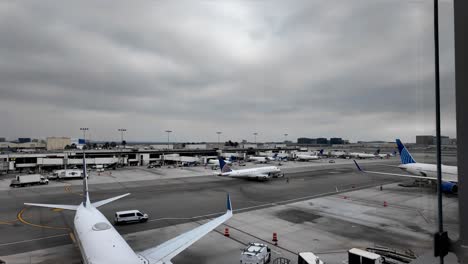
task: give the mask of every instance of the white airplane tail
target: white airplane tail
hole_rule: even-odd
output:
[[[87,175],[86,160],[85,154],[83,152],[83,198],[82,203],[84,207],[91,205],[97,208],[101,206],[109,203],[124,197],[130,195],[130,193],[127,193],[122,195],[107,199],[92,203],[90,201],[88,189]],[[73,205],[53,204],[49,204],[27,203],[23,203],[26,205],[39,207],[54,208],[62,209],[67,210],[74,210],[76,211],[78,209],[79,205]]]

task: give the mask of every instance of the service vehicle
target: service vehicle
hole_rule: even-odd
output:
[[[143,213],[138,210],[128,210],[126,211],[120,211],[115,213],[114,222],[116,225],[125,223],[144,222],[148,221],[149,216],[148,215],[148,214]]]
[[[53,172],[53,177],[58,179],[75,178],[82,178],[83,176],[83,172],[82,170],[74,169],[67,169],[65,170],[57,170]]]
[[[248,244],[246,248],[242,250],[240,257],[240,263],[243,264],[262,264],[269,263],[271,260],[271,250],[267,245],[259,243],[252,243],[252,242]]]
[[[298,254],[298,264],[324,264],[324,262],[317,257],[314,253],[310,252],[302,252]]]
[[[385,259],[381,256],[380,255],[375,253],[369,252],[368,251],[356,248],[353,248],[348,251],[348,263],[351,264],[381,264],[385,263]]]
[[[30,174],[28,175],[17,175],[11,182],[10,187],[21,187],[33,185],[42,185],[47,184],[50,182],[45,177],[39,174]]]

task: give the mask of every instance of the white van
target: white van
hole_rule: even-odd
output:
[[[122,223],[141,222],[146,222],[149,218],[148,214],[143,213],[137,210],[129,210],[127,211],[123,211],[117,212],[115,213],[114,222],[117,225]]]
[[[240,263],[243,264],[262,264],[269,263],[271,259],[271,249],[266,246],[265,244],[257,243],[249,243],[247,247],[242,252],[240,258]]]

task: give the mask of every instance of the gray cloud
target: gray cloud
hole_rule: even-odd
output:
[[[260,132],[259,140],[280,140],[285,132],[291,139],[301,136],[339,136],[353,140],[378,139],[392,140],[395,136],[414,142],[414,134],[430,134],[434,132],[432,1],[346,1],[327,1],[260,2],[242,1],[201,2],[187,1],[167,1],[76,3],[59,4],[53,1],[0,3],[0,33],[3,37],[0,47],[0,108],[2,112],[0,135],[9,137],[58,135],[79,136],[79,127],[89,126],[95,139],[118,138],[117,128],[126,126],[130,140],[165,140],[164,129],[171,128],[177,140],[214,141],[218,130],[224,131],[224,139],[252,139],[252,131]],[[455,136],[454,115],[453,17],[451,1],[441,5],[441,46],[443,109],[443,133]]]

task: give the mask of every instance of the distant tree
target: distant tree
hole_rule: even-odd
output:
[[[97,149],[98,147],[98,146],[95,142],[92,146],[93,149]]]
[[[69,145],[67,145],[63,148],[66,150],[72,149],[71,148],[71,146]]]
[[[104,149],[109,149],[110,145],[109,142],[106,142],[103,146]]]
[[[111,148],[115,148],[117,146],[116,142],[111,142],[110,145]]]
[[[127,143],[126,142],[124,139],[121,144],[125,147]]]
[[[75,143],[72,143],[70,147],[72,149],[76,149],[77,147]]]

